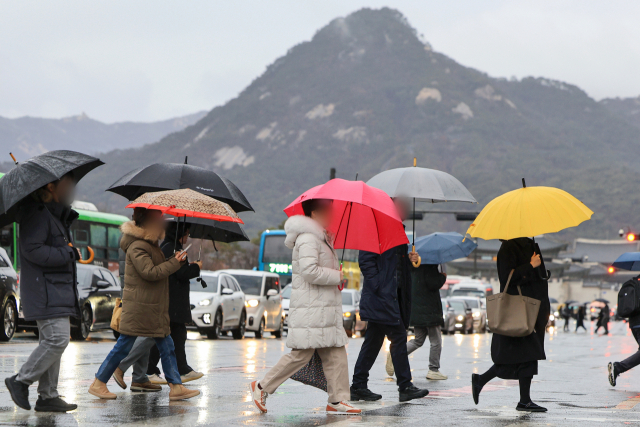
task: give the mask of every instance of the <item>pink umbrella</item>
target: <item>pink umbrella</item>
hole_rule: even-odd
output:
[[[333,199],[334,219],[328,230],[335,235],[334,245],[336,249],[347,249],[362,250],[380,254],[396,246],[409,243],[402,222],[390,197],[383,191],[370,186],[361,181],[349,181],[341,179],[333,179],[322,185],[317,186],[307,191],[293,201],[284,211],[288,216],[304,215],[301,204],[304,200],[315,199]]]

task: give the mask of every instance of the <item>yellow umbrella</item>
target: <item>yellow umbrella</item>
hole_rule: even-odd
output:
[[[570,194],[560,189],[549,187],[525,187],[504,194],[494,199],[486,205],[468,229],[467,234],[475,238],[508,240],[521,237],[533,237],[541,234],[552,233],[571,227],[576,226],[585,221],[590,219],[593,213],[588,207]]]

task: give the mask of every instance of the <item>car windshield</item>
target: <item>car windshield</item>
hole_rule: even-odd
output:
[[[462,301],[450,300],[449,302],[451,306],[452,307],[453,307],[455,312],[460,313],[464,312],[466,308],[464,303]]]
[[[282,292],[282,298],[285,299],[290,299],[292,287],[293,286],[289,285],[285,287]]]
[[[207,287],[203,289],[203,284],[195,278],[190,280],[190,290],[194,292],[203,292],[218,293],[218,275],[202,275],[202,279],[206,282]]]
[[[284,243],[286,236],[284,235],[266,235],[264,243],[264,249],[262,262],[269,264],[270,263],[276,263],[291,264],[292,260],[292,249],[287,248]]]
[[[475,299],[466,299],[465,301],[470,308],[479,308],[479,301]]]
[[[348,292],[342,292],[342,304],[345,305],[353,305],[353,297],[352,293]]]
[[[238,282],[243,292],[248,295],[254,295],[261,296],[262,286],[262,276],[253,275],[231,274]]]
[[[452,296],[472,296],[485,297],[485,292],[481,290],[467,289],[457,289],[452,291]]]

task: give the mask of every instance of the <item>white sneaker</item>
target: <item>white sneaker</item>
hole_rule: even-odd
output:
[[[429,380],[444,380],[448,379],[448,377],[440,372],[438,371],[429,370],[427,376],[425,377]]]
[[[253,402],[256,406],[261,412],[266,413],[267,411],[266,404],[266,400],[268,396],[267,392],[258,388],[258,383],[259,382],[255,381],[250,384],[250,389],[252,397]]]
[[[203,377],[204,374],[200,372],[192,371],[187,374],[181,376],[181,382],[184,383],[196,380]]]
[[[390,353],[388,353],[385,367],[387,374],[392,377],[394,374],[394,367]]]
[[[340,402],[337,404],[328,403],[326,409],[327,414],[333,414],[344,415],[357,414],[355,415],[361,414],[361,410],[353,407],[345,402]]]
[[[152,375],[148,375],[149,382],[150,382],[153,384],[166,385],[167,383],[167,381],[158,375],[154,374]]]

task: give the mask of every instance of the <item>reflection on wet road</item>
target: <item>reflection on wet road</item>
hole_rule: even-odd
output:
[[[609,387],[606,376],[606,361],[622,359],[639,348],[622,323],[612,323],[611,336],[554,332],[547,336],[547,362],[540,362],[540,375],[536,377],[531,391],[534,401],[549,408],[548,414],[524,414],[514,409],[519,397],[517,381],[494,380],[484,388],[478,407],[473,404],[469,381],[471,373],[485,371],[490,365],[490,334],[443,336],[442,370],[450,379],[445,381],[429,381],[425,379],[428,369],[428,348],[424,347],[411,355],[411,363],[414,381],[419,387],[426,387],[432,392],[427,398],[399,405],[395,381],[385,375],[384,369],[387,347],[383,349],[371,373],[370,389],[383,395],[383,401],[356,404],[365,411],[359,416],[325,415],[326,393],[289,380],[267,401],[269,414],[259,414],[251,401],[248,391],[249,381],[261,378],[265,371],[276,363],[282,353],[288,351],[284,341],[272,338],[257,340],[250,336],[240,342],[231,339],[207,340],[190,332],[187,351],[190,364],[205,373],[205,377],[188,385],[203,392],[200,397],[184,402],[169,402],[167,387],[160,393],[146,394],[120,390],[111,380],[108,387],[119,396],[115,401],[98,400],[86,392],[98,367],[115,342],[109,333],[94,334],[88,342],[72,342],[64,354],[60,376],[60,391],[67,401],[79,404],[79,410],[66,414],[48,414],[18,409],[14,406],[4,385],[0,386],[0,425],[41,426],[125,425],[184,426],[269,426],[274,425],[313,426],[330,424],[334,426],[453,425],[563,425],[640,424],[640,369],[628,373],[619,379],[617,388]],[[9,343],[0,344],[0,375],[4,378],[14,374],[37,343],[31,334],[20,334]],[[354,365],[363,339],[357,338],[349,341],[348,352],[351,369]],[[36,401],[36,387],[30,387],[31,403]],[[129,384],[131,372],[126,377]]]

